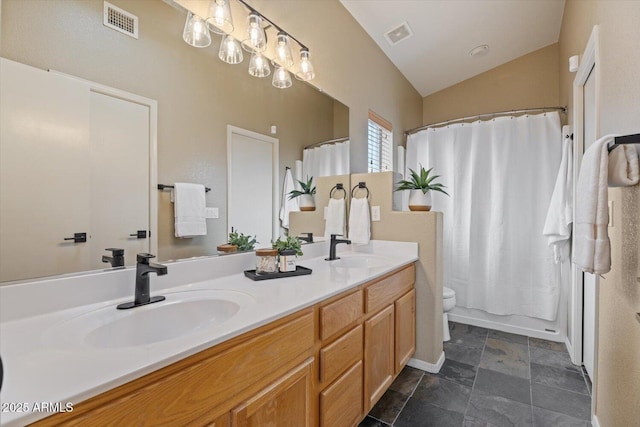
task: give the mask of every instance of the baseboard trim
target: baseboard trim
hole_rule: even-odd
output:
[[[594,414],[593,413],[591,424],[592,422],[592,427],[600,427],[600,425],[597,416]]]
[[[412,358],[408,361],[407,365],[427,372],[437,374],[440,370],[445,360],[445,355],[443,350],[436,364],[429,363],[418,359]]]

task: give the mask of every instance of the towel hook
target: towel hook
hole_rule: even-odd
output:
[[[334,197],[333,196],[334,191],[339,190],[340,190],[344,193],[343,195],[343,199],[346,199],[347,194],[342,183],[337,183],[330,191],[330,198]]]
[[[353,198],[355,197],[354,194],[357,189],[365,189],[367,192],[367,194],[366,198],[368,199],[370,195],[370,193],[368,187],[367,189],[366,182],[359,182],[357,185],[352,188],[351,193],[351,197]]]

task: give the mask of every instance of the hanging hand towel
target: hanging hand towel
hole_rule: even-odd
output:
[[[330,239],[331,234],[341,235],[345,235],[346,211],[345,199],[338,199],[330,198],[327,211],[325,226],[325,238]]]
[[[351,201],[349,221],[349,238],[353,244],[368,244],[370,240],[370,210],[369,203],[367,198],[352,198]]]
[[[284,180],[281,201],[281,206],[279,216],[283,228],[288,229],[289,227],[289,216],[290,212],[296,212],[300,211],[299,206],[299,199],[297,198],[290,199],[289,194],[291,191],[295,190],[295,187],[291,171],[288,167],[286,171]]]
[[[205,215],[205,188],[202,184],[180,183],[175,183],[173,192],[175,223],[175,237],[189,237],[207,234]]]
[[[547,237],[548,245],[553,248],[555,262],[558,264],[567,253],[568,244],[571,234],[571,224],[573,220],[572,190],[573,182],[573,161],[572,140],[568,137],[563,139],[562,155],[561,162],[543,230],[543,235]]]
[[[608,182],[610,187],[619,187],[636,185],[640,181],[640,177],[638,153],[633,145],[621,145],[613,149],[609,154]]]

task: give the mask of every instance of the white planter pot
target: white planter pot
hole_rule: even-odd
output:
[[[432,206],[431,191],[427,191],[427,193],[423,193],[422,190],[411,190],[408,203],[410,211],[430,211]]]
[[[299,195],[300,203],[299,201],[300,210],[303,211],[315,211],[316,207],[315,208],[315,203],[314,196],[309,194],[304,194],[300,196]]]

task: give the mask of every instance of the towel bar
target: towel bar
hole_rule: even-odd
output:
[[[174,189],[174,185],[171,185],[159,184],[157,186],[158,190],[170,189]],[[207,192],[211,191],[211,188],[207,187],[205,187],[205,192]]]
[[[614,138],[614,142],[609,145],[608,147],[608,151],[610,152],[619,145],[628,144],[640,144],[640,134],[632,134],[634,135],[629,135],[616,137]]]

